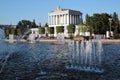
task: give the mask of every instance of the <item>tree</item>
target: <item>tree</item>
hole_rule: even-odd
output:
[[[11,34],[16,35],[16,29],[15,28],[11,28],[10,31]]]
[[[110,15],[106,13],[104,13],[98,14],[100,13],[96,13],[94,14],[93,15],[93,16],[86,15],[86,25],[89,26],[89,29],[92,34],[93,30],[95,34],[105,34],[106,31],[109,30],[109,20],[108,20],[110,17]]]
[[[4,30],[5,34],[5,37],[8,37],[10,33],[10,29],[9,28],[5,28]]]
[[[39,27],[39,34],[45,34],[45,27]]]
[[[90,24],[90,17],[87,13],[86,15],[86,25],[89,26]]]
[[[87,26],[83,24],[76,25],[78,26],[78,33],[80,33],[80,32],[83,33],[83,37],[85,34],[86,31],[87,33],[88,27]],[[78,34],[78,35],[79,35],[80,34]]]
[[[59,33],[63,33],[64,31],[64,26],[57,26],[56,28],[56,32]]]
[[[109,19],[111,16],[110,15],[106,13],[102,13],[101,16],[100,21],[101,19],[100,25],[101,23],[100,32],[101,34],[105,34],[107,30],[108,32],[110,30]]]
[[[35,22],[35,18],[32,23],[32,28],[38,28],[38,27]],[[40,25],[41,27],[41,24]]]
[[[17,28],[17,34],[18,36],[22,35],[22,31],[21,28]]]
[[[47,33],[50,34],[51,37],[51,34],[54,34],[54,27],[47,27]]]
[[[71,25],[73,24],[67,26],[68,33],[74,33],[75,31],[75,25]]]
[[[115,11],[112,16],[113,21],[112,22],[114,27],[113,30],[114,28],[114,33],[117,34],[118,32],[119,22],[118,15]]]
[[[18,22],[17,27],[18,28],[22,29],[22,33],[23,35],[25,31],[31,28],[32,28],[32,22],[28,20],[22,20]]]
[[[73,37],[72,36],[72,35],[75,31],[75,25],[71,25],[73,24],[69,25],[68,24],[67,28],[69,36]]]
[[[101,15],[99,14],[93,14],[93,19],[92,17],[94,24],[93,23],[94,27],[93,25],[94,31],[95,34],[100,34],[102,32],[100,31],[102,26],[101,25]]]

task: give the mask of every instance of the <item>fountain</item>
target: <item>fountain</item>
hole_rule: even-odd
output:
[[[0,72],[1,74],[6,63],[9,56],[9,53],[6,57],[5,55],[6,51],[5,47],[4,49],[0,49],[0,53],[1,51],[0,56],[0,64],[2,64],[2,66],[0,68]],[[0,44],[3,43],[3,45],[0,45],[0,48],[7,46],[4,42],[5,34],[4,36],[4,32],[1,28],[0,30]],[[4,60],[1,58],[5,57],[5,59]]]
[[[58,33],[57,38],[57,43],[60,44],[64,44],[65,40],[64,42],[64,34],[62,33]]]
[[[20,36],[19,38],[23,39],[24,38],[29,34],[31,33],[31,30],[26,30],[24,34],[25,35]]]
[[[7,54],[7,55],[4,60],[1,61],[2,67],[1,65],[0,72],[1,74],[5,66],[5,64],[6,64],[9,57],[11,53]]]
[[[35,34],[31,33],[30,35],[29,33],[29,42],[31,43],[35,43]]]
[[[4,32],[1,28],[0,31],[0,40],[4,39],[5,38],[4,33]]]
[[[118,44],[102,44],[100,39],[96,40],[92,40],[84,42],[84,41],[78,42],[80,41],[68,41],[68,45],[67,43],[62,45],[54,45],[50,43],[45,42],[41,42],[32,44],[30,44],[26,42],[21,42],[9,43],[3,40],[5,39],[1,38],[0,43],[0,80],[18,80],[16,79],[23,80],[35,80],[48,79],[53,79],[53,75],[55,80],[62,79],[60,80],[64,79],[68,80],[69,79],[86,80],[90,79],[95,80],[97,79],[102,80],[113,80],[111,79],[119,80],[119,76],[120,68],[119,66],[120,62],[120,49],[119,51],[120,45]],[[104,55],[103,53],[103,49],[101,48],[104,48]],[[103,59],[104,56],[104,61]],[[74,55],[73,53],[74,51]]]
[[[83,71],[91,72],[102,73],[105,71],[102,69],[102,55],[103,51],[101,39],[99,35],[97,35],[96,38],[97,38],[96,42],[93,40],[85,41],[87,42],[81,41],[82,42],[76,41],[77,42],[73,41],[69,41],[68,44],[68,48],[70,56],[69,59],[69,64],[65,67],[68,69]]]

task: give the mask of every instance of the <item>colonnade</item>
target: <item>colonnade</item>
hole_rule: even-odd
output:
[[[71,24],[76,24],[80,23],[81,18],[82,20],[82,15],[77,14],[79,15],[75,14],[77,15],[73,14],[75,15],[71,14],[60,14],[58,15],[48,15],[48,21],[49,25],[63,25],[68,24],[66,25]]]

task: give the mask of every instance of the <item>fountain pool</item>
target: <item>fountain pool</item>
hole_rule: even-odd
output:
[[[74,58],[71,59],[70,57],[69,48],[67,43],[60,45],[51,43],[43,42],[37,42],[33,44],[31,44],[28,42],[20,42],[8,43],[3,40],[1,41],[0,42],[0,67],[1,71],[0,76],[0,80],[42,80],[71,80],[69,79],[78,80],[119,80],[120,78],[120,52],[119,47],[120,49],[120,44],[103,44],[103,53],[105,54],[102,54],[103,61],[100,60],[102,59],[98,59],[96,60],[101,62],[95,65],[97,66],[101,65],[104,70],[104,73],[102,74],[90,72],[81,71],[72,69],[66,69],[66,65],[68,64],[68,65],[72,63],[70,62],[76,62],[72,64],[78,65],[79,61],[81,65],[82,64],[88,64],[92,66],[93,66],[94,61],[91,61],[95,58],[89,58],[90,54],[87,59],[88,60],[83,60],[86,58],[78,58],[74,59]],[[87,48],[86,50],[85,47],[81,47],[81,53],[82,52],[84,52],[84,49],[87,53]],[[72,56],[72,57],[80,56],[82,56],[81,55],[77,53],[75,56],[73,53]],[[85,45],[83,46],[87,45],[82,43],[79,45],[77,45],[77,41],[75,45],[80,47],[81,45]],[[78,48],[76,47],[75,51],[77,51],[80,53]],[[97,53],[101,52],[98,49]],[[89,50],[89,54],[91,51],[92,50]],[[88,69],[89,69],[89,67],[85,68]],[[90,43],[89,46],[91,46]],[[83,56],[86,57],[86,55]],[[4,63],[4,67],[3,65]]]

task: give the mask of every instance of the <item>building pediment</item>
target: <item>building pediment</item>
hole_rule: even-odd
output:
[[[59,5],[55,10],[57,12],[62,11],[62,9]]]
[[[68,9],[62,9],[59,5],[56,9],[48,13],[49,15],[53,15],[66,14],[73,14],[74,16],[74,14],[78,15],[82,15],[82,13],[80,11]]]

